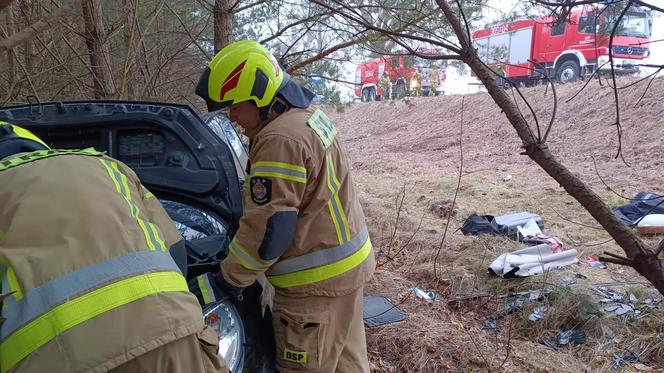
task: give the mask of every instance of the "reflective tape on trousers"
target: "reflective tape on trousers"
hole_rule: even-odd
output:
[[[293,273],[313,268],[322,266],[340,261],[352,255],[361,249],[368,239],[368,231],[366,226],[361,229],[359,233],[342,245],[329,248],[317,251],[297,257],[288,258],[280,261],[272,265],[266,273],[267,276],[275,276]]]
[[[174,271],[179,273],[178,267],[168,252],[156,251],[143,251],[130,253],[100,262],[57,277],[25,293],[22,300],[17,302],[11,296],[4,301],[7,306],[1,313],[7,319],[1,327],[0,340],[3,341],[18,329],[57,306],[91,290],[120,279],[147,272],[166,271]]]

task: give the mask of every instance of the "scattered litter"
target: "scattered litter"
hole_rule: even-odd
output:
[[[498,311],[497,316],[499,317],[503,317],[515,311],[522,309],[523,306],[525,302],[523,298],[517,298],[504,304],[502,308]]]
[[[487,316],[486,318],[486,322],[482,329],[485,330],[495,330],[498,328],[497,325],[496,321],[491,316]]]
[[[548,244],[551,248],[554,253],[562,252],[563,248],[563,242],[559,237],[555,236],[551,236],[543,234],[536,234],[538,235],[528,236],[524,237],[522,242],[523,242],[531,246],[542,244]]]
[[[606,337],[608,340],[612,340],[614,339],[616,335],[613,331],[609,330],[606,333]]]
[[[627,348],[626,351],[619,355],[614,353],[613,358],[613,368],[619,368],[626,364],[630,362],[638,361],[639,362],[643,362],[643,358],[641,353],[635,352]]]
[[[512,175],[508,175],[510,174],[506,175],[507,176],[503,177],[503,181],[507,182],[511,180],[512,179]]]
[[[381,247],[379,250],[378,255],[380,256],[384,256],[385,254],[385,250]]]
[[[536,236],[542,234],[542,232],[534,218],[529,219],[524,226],[516,226],[518,232],[517,236],[517,240],[522,241],[525,237],[532,236]]]
[[[379,296],[365,296],[363,299],[363,319],[365,324],[369,327],[374,327],[384,325],[401,321],[406,319],[407,315],[401,310],[391,303],[387,298]]]
[[[654,309],[659,307],[662,301],[661,298],[655,299],[657,295],[639,300],[634,293],[630,293],[622,294],[608,289],[607,286],[611,284],[607,284],[603,285],[595,285],[591,288],[599,297],[600,303],[604,305],[603,310],[608,313],[612,313],[621,316],[629,313],[640,314],[643,309]]]
[[[568,330],[559,332],[555,339],[551,340],[545,340],[543,343],[547,346],[557,351],[557,347],[562,347],[567,345],[571,342],[574,342],[578,344],[583,344],[587,341],[587,337],[584,331],[573,329]]]
[[[537,321],[543,318],[544,317],[547,310],[547,306],[540,306],[536,307],[528,318],[528,320],[533,321]]]
[[[652,214],[642,217],[641,220],[637,224],[637,232],[643,234],[657,234],[664,233],[664,214]]]
[[[586,260],[585,262],[581,261],[579,264],[583,267],[606,269],[607,265],[603,262],[599,261],[596,257],[592,256],[587,256]]]
[[[412,292],[415,293],[415,294],[418,298],[423,299],[429,302],[433,302],[434,301],[436,297],[434,292],[432,291],[426,292],[416,287],[415,287],[408,289]]]
[[[612,208],[612,210],[616,216],[622,220],[626,225],[631,226],[638,224],[638,220],[649,214],[664,214],[664,197],[658,195],[653,193],[645,192],[639,192],[628,204],[621,206]]]
[[[550,269],[563,267],[577,262],[577,251],[573,249],[558,253],[554,253],[547,243],[539,245],[522,249],[509,253],[502,254],[490,264],[488,271],[492,274],[505,278],[526,277],[544,273]]]
[[[539,215],[526,212],[520,213],[512,214],[495,217],[491,215],[479,215],[475,213],[468,217],[460,229],[464,235],[480,235],[484,234],[497,235],[504,235],[516,240],[524,237],[518,232],[518,227],[527,225],[533,218],[540,231],[544,228],[543,221]]]
[[[576,283],[576,280],[570,277],[566,277],[562,279],[557,283],[562,287],[568,287]]]
[[[635,310],[632,305],[626,304],[621,304],[619,305],[615,305],[605,306],[604,309],[607,312],[615,313],[616,315],[620,316],[630,312],[634,312]]]

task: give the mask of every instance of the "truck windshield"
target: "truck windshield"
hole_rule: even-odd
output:
[[[618,26],[616,33],[617,36],[623,36],[643,38],[650,38],[650,26],[648,16],[644,13],[626,13]],[[605,18],[604,33],[607,34],[611,34],[619,15],[607,14]]]

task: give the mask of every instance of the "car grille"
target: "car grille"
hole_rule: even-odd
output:
[[[613,53],[615,54],[622,55],[643,56],[645,55],[648,49],[648,48],[637,47],[627,46],[613,46]]]

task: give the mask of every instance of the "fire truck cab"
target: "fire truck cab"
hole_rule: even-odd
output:
[[[639,71],[638,63],[649,56],[649,43],[651,35],[652,17],[649,11],[640,7],[633,6],[627,11],[617,28],[616,23],[620,13],[616,7],[586,7],[574,11],[563,21],[559,23],[555,17],[544,17],[537,19],[523,19],[508,23],[497,24],[482,30],[475,31],[471,37],[481,59],[502,76],[515,82],[533,83],[544,78],[544,74],[563,83],[575,81],[581,77],[591,75],[598,69],[602,71],[612,69],[609,60],[609,43],[612,30],[616,28],[612,51],[614,71],[621,73],[634,73]]]

